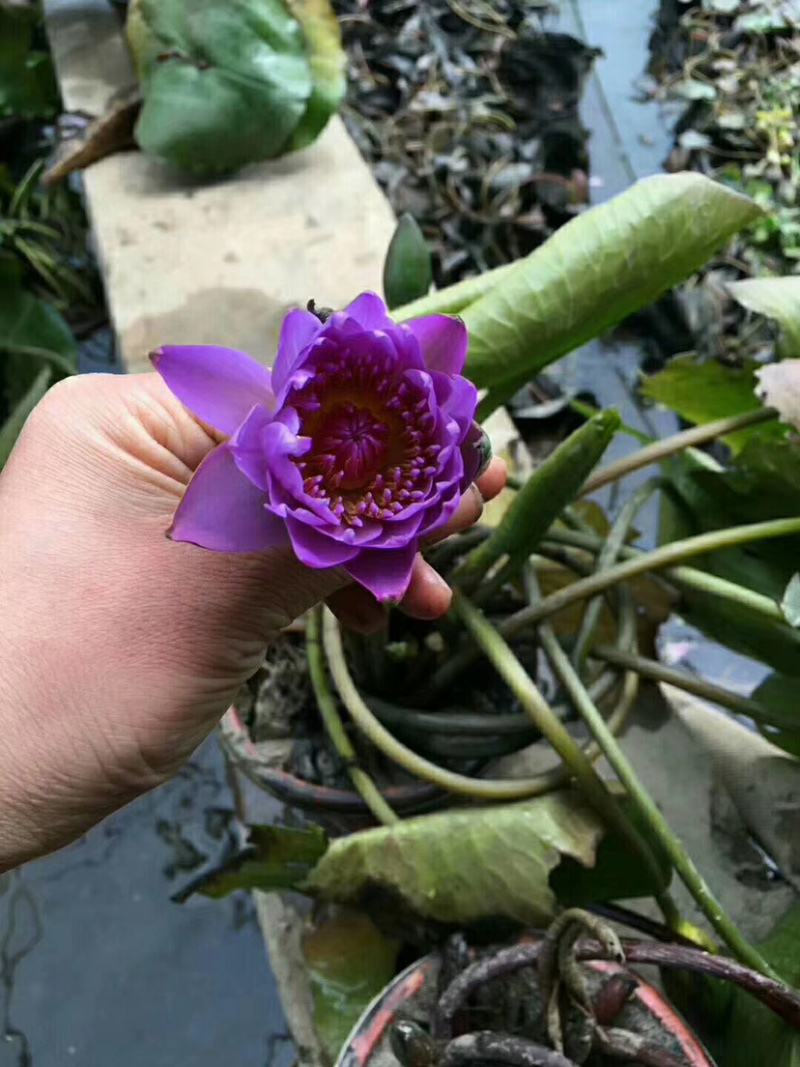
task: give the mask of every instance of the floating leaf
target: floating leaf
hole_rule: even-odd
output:
[[[394,309],[426,295],[432,283],[432,267],[430,253],[419,225],[411,214],[405,213],[399,220],[391,240],[384,265],[383,278],[384,293],[388,307]]]
[[[760,406],[754,392],[756,363],[748,362],[736,367],[725,365],[715,360],[699,363],[692,355],[674,357],[663,370],[643,379],[640,390],[644,396],[668,408],[693,423],[701,424],[755,410]],[[728,436],[724,439],[734,452],[739,451],[754,432],[763,431],[764,427],[753,427]],[[780,435],[783,431],[771,426],[769,431],[774,435]]]
[[[256,825],[249,828],[248,840],[242,848],[213,869],[204,871],[175,894],[173,898],[180,903],[196,892],[212,898],[223,897],[236,890],[247,890],[258,888],[266,891],[282,889],[295,889],[301,886],[327,847],[326,836],[318,826],[301,829],[278,826]]]
[[[746,309],[776,320],[781,326],[783,333],[782,355],[789,357],[800,357],[800,277],[782,277],[780,278],[754,278],[731,283],[727,287],[729,292],[734,299]]]
[[[463,311],[470,336],[467,373],[479,386],[495,386],[506,396],[552,361],[614,325],[698,268],[725,239],[764,213],[754,202],[696,173],[648,177],[606,203],[588,211],[567,224],[509,273],[502,283]]]
[[[313,90],[321,87],[314,81],[300,25],[281,0],[196,0],[189,6],[181,0],[137,0],[128,20],[128,37],[142,81],[144,102],[135,133],[142,149],[183,169],[199,173],[225,173],[252,161],[272,157],[286,150],[309,105]]]
[[[314,1027],[331,1062],[335,1061],[347,1037],[364,1010],[389,982],[396,972],[396,961],[401,942],[386,937],[365,914],[347,910],[341,910],[312,927],[303,937],[302,948],[312,992]]]
[[[328,0],[286,0],[288,7],[300,23],[306,43],[306,49],[313,85],[306,112],[293,133],[290,145],[290,150],[298,150],[312,143],[334,113],[338,110],[346,91],[345,65],[346,58],[342,45],[339,23]]]

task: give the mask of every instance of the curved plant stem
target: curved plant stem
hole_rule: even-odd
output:
[[[664,568],[661,576],[680,589],[690,589],[733,601],[742,606],[784,624],[785,618],[778,604],[769,597],[707,572],[683,565]],[[602,550],[604,541],[597,535],[574,530],[551,528],[543,544],[553,542],[581,549],[594,554]],[[619,554],[622,559],[634,559],[643,556],[644,550],[624,545]]]
[[[800,720],[797,716],[766,708],[755,700],[719,687],[687,672],[674,669],[652,659],[606,644],[598,644],[592,650],[591,655],[596,658],[636,672],[641,676],[651,680],[668,684],[763,724],[775,726],[788,731],[800,732]]]
[[[543,598],[538,604],[524,608],[505,619],[498,631],[504,637],[509,637],[526,627],[533,625],[578,601],[589,598],[619,583],[649,572],[668,568],[687,559],[710,552],[766,539],[800,533],[800,519],[792,518],[738,526],[699,535],[665,545],[652,551],[639,553],[604,571],[592,574]],[[426,689],[426,695],[431,695],[450,683],[479,654],[475,648],[466,648],[454,656],[435,673]],[[728,589],[740,591],[728,597],[748,606],[767,600],[775,610],[768,612],[772,618],[783,619],[778,606],[757,594],[747,596],[748,591],[726,582]],[[787,626],[787,633],[795,633],[800,643],[800,633]],[[547,536],[556,539],[557,531],[550,531]]]
[[[354,787],[376,819],[384,825],[394,825],[400,821],[368,774],[357,763],[357,755],[345,730],[326,676],[321,636],[322,608],[317,606],[308,618],[306,633],[306,646],[310,677],[318,708],[326,730],[337,753],[343,761]]]
[[[335,617],[326,609],[323,619],[323,642],[331,674],[339,694],[349,713],[358,727],[381,752],[411,774],[423,780],[431,782],[453,793],[484,801],[505,801],[526,799],[547,792],[564,783],[566,774],[560,766],[528,780],[497,780],[473,778],[447,770],[420,756],[397,740],[377,719],[365,703],[353,681],[345,661],[340,632]]]
[[[637,489],[621,509],[611,528],[605,541],[597,556],[596,571],[606,570],[615,563],[624,544],[637,513],[658,487],[658,480],[652,479]],[[576,640],[572,656],[572,661],[579,674],[582,672],[586,657],[595,637],[603,605],[603,596],[599,595],[588,602]]]
[[[629,939],[622,939],[622,946],[628,964],[654,964],[660,967],[683,970],[715,977],[735,984],[763,1003],[795,1029],[800,1029],[800,994],[780,979],[772,979],[725,957],[687,946]],[[525,968],[536,967],[543,947],[543,940],[521,942],[479,959],[460,972],[440,997],[434,1016],[432,1029],[434,1038],[449,1039],[455,1018],[463,1006],[479,987]],[[579,960],[603,959],[608,955],[597,942],[581,940],[576,947]]]
[[[582,682],[549,626],[543,625],[539,630],[544,650],[554,669],[628,794],[653,834],[669,856],[676,870],[718,935],[742,963],[777,981],[778,976],[755,948],[746,941],[716,899],[690,857],[639,779],[634,769],[611,734],[602,716],[592,702]]]
[[[482,613],[457,591],[454,595],[455,610],[528,714],[559,755],[588,801],[607,824],[615,829],[641,857],[657,884],[661,881],[662,872],[649,846],[629,820],[615,798],[610,793],[590,761],[572,736],[557,718],[507,644]]]
[[[640,449],[636,452],[594,472],[583,485],[580,495],[584,496],[639,469],[658,462],[684,449],[708,443],[719,437],[777,418],[777,412],[768,408],[760,408],[740,415],[718,420],[698,426],[653,443]]]

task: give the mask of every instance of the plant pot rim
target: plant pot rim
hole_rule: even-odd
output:
[[[268,765],[249,733],[236,707],[232,705],[221,719],[218,732],[223,748],[237,767],[255,784],[279,799],[295,807],[310,811],[320,810],[347,815],[372,817],[369,809],[356,791],[330,787],[310,782],[290,772]],[[381,793],[390,805],[400,813],[432,803],[446,796],[445,792],[433,784],[420,782],[382,788]]]
[[[440,953],[434,952],[415,961],[393,979],[366,1008],[352,1029],[333,1067],[369,1067],[371,1057],[389,1026],[398,1018],[401,1008],[412,996],[420,991],[434,970]],[[637,985],[631,994],[677,1041],[689,1067],[716,1067],[715,1063],[679,1013],[657,989],[629,968],[611,961],[594,960],[585,961],[585,965],[609,975],[620,973],[632,974],[637,980]]]

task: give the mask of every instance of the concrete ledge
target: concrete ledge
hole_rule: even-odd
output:
[[[273,356],[279,324],[287,309],[313,297],[322,305],[341,306],[365,289],[380,289],[383,258],[394,228],[394,215],[341,122],[336,118],[312,147],[281,159],[248,167],[229,179],[201,184],[135,152],[118,153],[90,167],[84,174],[87,203],[122,360],[127,370],[147,369],[147,352],[162,343],[227,344],[269,362]],[[46,0],[47,26],[66,110],[100,114],[114,93],[129,88],[135,77],[118,18],[105,0]]]

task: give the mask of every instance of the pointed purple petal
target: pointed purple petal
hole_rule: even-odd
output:
[[[365,292],[349,304],[345,310],[348,316],[355,320],[366,330],[383,330],[394,326],[394,322],[389,316],[383,300],[376,294],[372,292]]]
[[[410,582],[412,569],[417,549],[415,540],[404,547],[393,549],[363,549],[355,559],[345,565],[345,569],[352,578],[372,592],[379,601],[398,601],[404,596]]]
[[[283,322],[273,372],[273,386],[276,394],[282,390],[288,378],[304,351],[313,341],[322,328],[322,324],[318,318],[310,312],[302,309],[294,309],[287,314]]]
[[[175,396],[200,419],[223,433],[232,434],[242,422],[254,405],[259,404],[271,411],[274,403],[270,370],[246,354],[236,350],[213,346],[164,346],[151,354],[151,361]]]
[[[287,517],[286,524],[295,554],[302,563],[313,568],[325,568],[339,565],[354,559],[360,550],[355,546],[332,538],[303,522],[291,517]]]
[[[288,538],[284,523],[265,509],[266,494],[255,486],[238,468],[230,446],[227,442],[213,450],[202,462],[193,476],[177,509],[169,535],[173,541],[189,542],[210,549],[228,552],[252,551],[288,544]]]
[[[468,333],[462,319],[442,314],[433,314],[405,322],[405,326],[412,331],[419,341],[427,368],[455,375],[460,373],[464,366],[468,345]]]

